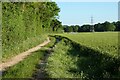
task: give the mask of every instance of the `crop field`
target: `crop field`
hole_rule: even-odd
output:
[[[87,32],[89,33],[73,33],[69,34],[71,33],[65,34],[57,34],[65,37],[66,37],[72,40],[73,41],[77,42],[77,43],[90,48],[100,51],[102,53],[108,53],[113,56],[118,56],[119,55],[118,51],[119,49],[118,45],[119,46],[118,42],[119,38],[118,40],[119,32],[101,32],[103,33],[99,32],[91,33]]]
[[[118,33],[116,32],[105,32],[101,33],[84,33],[64,34],[58,34],[54,36],[58,39],[59,37],[59,42],[56,46],[53,53],[52,54],[48,59],[46,70],[47,71],[49,76],[53,78],[79,78],[91,80],[91,79],[96,80],[98,80],[98,78],[119,78],[120,74],[120,69],[119,71],[120,65],[120,58],[118,52]]]

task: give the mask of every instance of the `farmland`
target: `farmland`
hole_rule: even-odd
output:
[[[120,57],[118,57],[118,53],[116,49],[118,48],[117,42],[118,38],[117,36],[118,34],[117,32],[111,33],[113,32],[107,32],[103,33],[86,33],[68,34],[57,34],[56,37],[58,37],[62,39],[56,46],[53,53],[48,59],[48,63],[46,69],[50,77],[55,78],[76,78],[91,79],[104,78],[115,78],[120,76],[120,71],[118,70],[120,65]],[[99,49],[95,48],[98,47],[99,47]],[[113,71],[110,70],[113,69]],[[106,52],[107,50],[107,54]],[[116,47],[113,47],[114,46]]]
[[[77,42],[77,43],[90,48],[101,51],[103,53],[107,53],[114,56],[118,56],[118,47],[119,49],[118,44],[119,46],[118,42],[118,38],[119,32],[105,32],[99,33],[101,32],[98,32],[94,33],[85,33],[71,34],[58,34],[60,35],[68,38],[72,40],[73,41]]]

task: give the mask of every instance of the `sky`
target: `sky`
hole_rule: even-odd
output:
[[[91,22],[91,16],[93,16],[93,22],[94,24],[99,23],[101,23],[107,21],[111,22],[119,20],[118,19],[118,2],[111,2],[113,1],[109,2],[76,2],[78,1],[74,2],[71,2],[57,1],[56,4],[57,2],[58,6],[61,10],[59,14],[59,19],[62,23],[64,25],[77,25],[90,24]]]

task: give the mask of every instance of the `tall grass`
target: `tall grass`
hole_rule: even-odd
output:
[[[50,78],[75,78],[75,74],[71,74],[69,71],[70,68],[75,68],[76,67],[75,64],[77,57],[76,59],[72,57],[67,54],[69,49],[72,47],[69,45],[65,45],[64,42],[59,42],[61,43],[58,43],[54,49],[54,51],[48,59],[48,64],[47,62],[46,70]],[[76,77],[78,77],[77,74]]]
[[[43,34],[38,36],[30,38],[29,38],[21,43],[20,44],[16,44],[12,46],[9,46],[9,48],[3,48],[2,59],[2,61],[5,61],[10,58],[14,56],[19,54],[20,53],[25,51],[33,47],[34,47],[43,42],[47,39],[47,34]]]

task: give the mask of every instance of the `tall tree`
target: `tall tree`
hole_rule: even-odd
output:
[[[60,28],[62,25],[62,23],[56,19],[53,19],[50,25],[52,27],[52,31],[57,31],[59,27]]]

